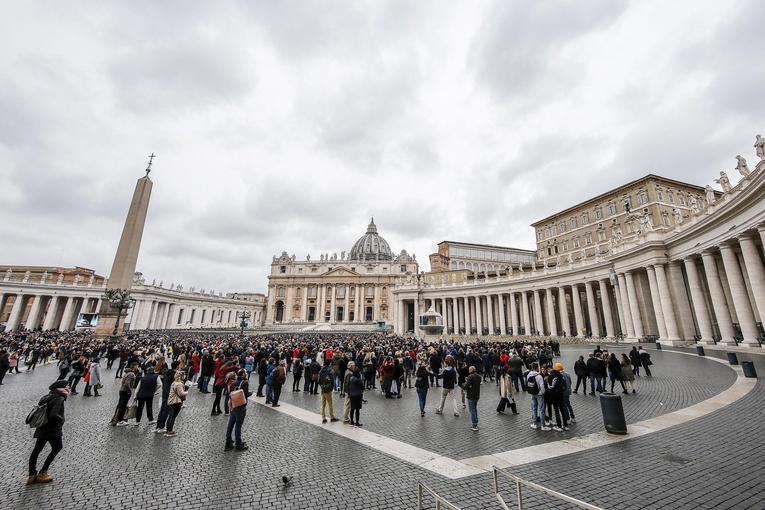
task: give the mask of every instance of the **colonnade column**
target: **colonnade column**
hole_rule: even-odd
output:
[[[651,296],[653,303],[654,314],[655,314],[660,339],[667,339],[667,330],[665,325],[665,321],[663,309],[663,304],[659,294],[658,285],[654,266],[647,266],[647,271]]]
[[[540,335],[544,335],[544,322],[542,312],[541,300],[538,290],[533,290],[534,312],[534,324],[535,334]]]
[[[350,285],[344,285],[344,301],[343,322],[348,324],[349,320],[350,314]]]
[[[672,341],[679,340],[680,337],[675,314],[675,310],[670,292],[669,286],[664,267],[661,263],[654,266],[659,293],[663,308],[668,340]]]
[[[419,325],[419,317],[420,313],[419,306],[419,299],[415,297],[414,302],[414,320],[413,329],[415,337],[419,337],[420,332]]]
[[[16,294],[12,309],[8,320],[6,324],[6,330],[11,331],[17,329],[20,323],[23,310],[22,305],[25,301],[23,294]]]
[[[498,294],[497,297],[498,310],[501,335],[505,335],[507,330],[506,325],[504,296],[502,294]]]
[[[469,299],[466,295],[462,299],[463,306],[464,326],[466,335],[470,334],[471,323],[470,308],[470,304]]]
[[[743,337],[742,343],[749,344],[760,345],[757,341],[758,333],[755,323],[754,316],[748,296],[747,291],[739,265],[737,257],[731,246],[723,243],[720,247],[723,263],[729,284],[734,306]]]
[[[600,290],[601,300],[603,310],[606,333],[606,337],[615,337],[613,316],[612,312],[610,296],[608,289],[608,281],[602,279],[598,281]]]
[[[455,334],[459,334],[459,321],[458,304],[458,300],[455,296],[452,299],[452,327]]]
[[[514,336],[519,335],[519,324],[517,311],[517,307],[514,293],[510,293],[510,314],[512,331]]]
[[[707,342],[713,342],[713,332],[711,320],[700,279],[696,265],[695,259],[688,257],[683,259],[688,279],[689,290],[691,295],[691,300],[702,341]]]
[[[600,321],[595,294],[593,287],[593,282],[585,282],[585,289],[591,328],[593,337],[598,338],[600,337]]]
[[[560,314],[560,318],[562,329],[566,336],[571,337],[571,331],[569,318],[567,306],[567,301],[565,292],[565,288],[562,286],[558,288],[558,305]]]
[[[630,311],[626,280],[624,273],[619,273],[618,277],[620,302],[618,303],[621,310],[623,333],[626,333],[627,337],[631,339],[635,339],[634,323],[633,325],[632,316]]]
[[[550,336],[557,336],[557,329],[555,312],[553,300],[552,289],[548,287],[545,290],[545,295],[547,303],[547,308],[548,324],[550,328]]]
[[[631,313],[633,320],[633,325],[636,339],[641,339],[644,335],[642,320],[642,316],[639,307],[636,288],[634,282],[634,277],[631,271],[626,271],[625,276],[627,287],[627,294]]]
[[[495,335],[494,326],[494,315],[492,295],[487,293],[486,298],[487,321],[488,325],[489,335]]]
[[[577,336],[581,335],[584,336],[583,329],[585,329],[583,318],[579,289],[577,285],[572,285],[572,305],[574,310],[575,322],[576,334]]]
[[[744,261],[749,278],[748,278],[759,316],[760,321],[765,321],[765,270],[761,261],[757,248],[749,234],[744,234],[739,239],[739,241]]]
[[[25,327],[32,330],[36,329],[39,324],[38,318],[40,314],[41,308],[41,304],[43,300],[43,296],[33,296],[32,298],[33,300],[29,315],[28,315]]]
[[[58,296],[52,296],[51,300],[45,320],[43,324],[43,330],[50,330],[53,326],[57,315],[59,302],[62,298]]]
[[[522,304],[524,335],[531,335],[530,319],[530,315],[527,292],[523,291],[521,295],[522,296],[522,300],[521,306]]]
[[[481,296],[479,295],[474,297],[475,301],[476,325],[478,335],[483,335],[482,304]]]
[[[308,311],[307,307],[308,299],[308,285],[303,285],[303,293],[301,301],[301,322],[306,322],[308,319]]]
[[[732,325],[732,321],[720,279],[719,274],[714,256],[711,252],[706,251],[702,253],[702,260],[707,278],[713,309],[722,341],[728,343],[734,344],[734,333]]]

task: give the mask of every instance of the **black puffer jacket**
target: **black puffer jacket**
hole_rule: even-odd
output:
[[[62,393],[57,390],[53,390],[48,394],[41,398],[38,405],[47,405],[48,423],[36,429],[33,437],[47,439],[59,437],[63,436],[63,425],[65,421],[64,406],[64,402],[66,398]]]

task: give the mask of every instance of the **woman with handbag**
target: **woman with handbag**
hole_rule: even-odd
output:
[[[119,399],[115,414],[111,422],[113,426],[126,426],[128,423],[126,416],[127,407],[136,381],[136,372],[138,365],[137,363],[132,363],[129,368],[124,370],[124,375],[120,386],[119,395]]]
[[[169,415],[167,419],[165,437],[173,437],[178,434],[174,430],[175,421],[179,413],[182,408],[183,402],[187,396],[188,392],[184,383],[184,375],[182,371],[176,371],[174,381],[171,386],[167,402],[169,410]]]
[[[92,389],[93,395],[95,397],[102,396],[97,392],[102,386],[101,377],[100,362],[100,358],[96,357],[91,363],[89,369],[89,381],[90,389]]]

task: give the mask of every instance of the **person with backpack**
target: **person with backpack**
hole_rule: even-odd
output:
[[[554,412],[556,425],[552,429],[559,432],[565,430],[569,430],[568,423],[568,413],[563,411],[563,396],[566,390],[566,382],[564,377],[558,369],[551,369],[547,376],[547,380],[549,391],[546,395],[546,403],[549,403],[552,410],[549,414],[552,420],[552,412]],[[564,417],[561,423],[561,413]],[[558,364],[562,368],[562,364]]]
[[[273,396],[272,407],[280,407],[279,400],[283,385],[286,381],[287,377],[286,378],[287,363],[285,359],[281,359],[278,366],[276,368],[273,373]]]
[[[0,353],[0,385],[3,385],[3,380],[6,374],[10,368],[10,365],[7,352],[3,349]]]
[[[552,429],[545,423],[545,382],[542,376],[539,372],[539,365],[536,361],[531,363],[530,370],[525,376],[527,393],[531,396],[532,418],[531,428],[538,429],[541,424],[541,431],[549,431]]]
[[[468,368],[469,374],[465,381],[463,388],[466,393],[469,413],[471,418],[472,430],[474,431],[478,431],[478,419],[477,404],[480,397],[480,386],[482,382],[482,377],[477,373],[475,365]]]
[[[47,473],[51,464],[63,447],[63,426],[65,421],[64,404],[71,391],[67,380],[58,380],[49,386],[50,393],[41,398],[37,405],[46,406],[47,423],[36,428],[33,437],[37,439],[29,459],[29,467],[27,485],[37,483],[48,483],[53,481],[52,477]],[[46,444],[50,444],[51,450],[39,472],[37,470],[37,461],[39,456]]]
[[[226,441],[224,451],[236,450],[241,451],[247,450],[248,446],[246,442],[242,440],[241,432],[244,420],[246,416],[247,402],[252,394],[249,390],[249,385],[246,378],[247,374],[245,369],[240,368],[236,373],[237,377],[232,385],[231,392],[233,393],[242,390],[244,398],[244,403],[232,408],[230,414],[226,432]]]
[[[331,365],[332,361],[330,357],[324,360],[324,365],[318,375],[318,383],[321,390],[321,407],[322,423],[327,423],[327,420],[325,410],[328,407],[331,422],[336,422],[340,420],[334,416],[333,404],[334,376],[334,372]]]

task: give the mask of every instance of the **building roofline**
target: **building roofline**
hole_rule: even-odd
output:
[[[608,196],[616,194],[624,190],[635,186],[640,183],[651,180],[660,181],[663,183],[677,186],[679,185],[696,189],[702,196],[706,191],[705,187],[676,180],[664,177],[654,174],[647,174],[647,175],[600,194],[596,196],[557,212],[533,223],[529,225],[535,228],[542,223],[548,222],[553,218],[563,215],[586,204],[602,200]],[[715,189],[715,195],[719,197],[723,194]]]
[[[491,248],[506,250],[511,250],[521,252],[526,252],[536,254],[536,250],[531,250],[509,247],[487,244],[471,243],[467,242],[453,241],[445,240],[438,243],[438,245],[445,243],[448,243],[454,245],[468,246],[472,247]]]

